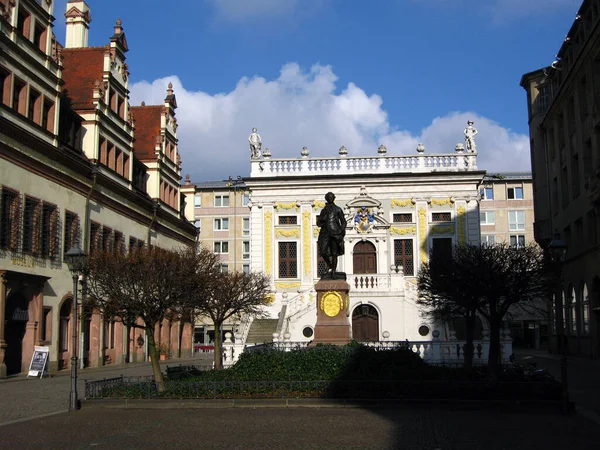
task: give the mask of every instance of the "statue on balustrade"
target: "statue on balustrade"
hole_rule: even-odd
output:
[[[250,147],[251,158],[260,158],[261,154],[262,141],[260,136],[257,132],[257,128],[253,128],[251,133],[248,139]]]
[[[346,231],[346,221],[342,209],[334,204],[335,196],[332,192],[328,192],[325,196],[326,204],[317,218],[317,224],[320,228],[318,239],[318,253],[324,260],[328,269],[321,279],[346,279],[346,273],[336,271],[339,256],[344,254],[344,239]]]
[[[466,146],[466,150],[469,152],[475,152],[476,150],[475,136],[478,134],[478,130],[473,126],[474,122],[469,120],[467,123],[467,127],[464,131]]]

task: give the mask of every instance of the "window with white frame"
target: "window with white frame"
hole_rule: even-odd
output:
[[[229,268],[228,264],[221,264],[220,267],[220,271],[223,273],[227,273],[229,272]]]
[[[496,239],[495,235],[482,235],[481,238],[481,242],[482,244],[491,245],[495,245],[496,243]]]
[[[525,211],[513,211],[508,211],[509,227],[509,231],[521,230],[525,230]]]
[[[194,199],[194,206],[197,207],[201,207],[201,195],[199,194],[195,194]]]
[[[513,247],[521,248],[525,246],[525,236],[523,235],[510,235],[509,238],[510,246]]]
[[[244,193],[242,196],[242,205],[244,206],[248,206],[249,202],[249,195]]]
[[[249,236],[250,234],[250,218],[248,217],[243,217],[242,220],[242,232],[243,236]]]
[[[214,205],[216,207],[229,207],[229,195],[215,194]]]
[[[244,274],[249,274],[250,272],[250,266],[249,264],[245,264],[242,266],[242,270]]]
[[[225,230],[229,230],[229,218],[215,218],[214,221],[214,230],[216,231]]]
[[[511,187],[507,189],[507,199],[523,199],[523,188],[521,187]]]
[[[493,189],[492,187],[485,187],[480,189],[480,193],[482,201],[483,200],[494,200],[494,196]]]
[[[229,253],[229,242],[227,241],[216,241],[218,242],[214,242],[214,253],[221,254],[225,254]]]
[[[242,254],[242,259],[246,260],[249,259],[250,259],[250,242],[248,241],[243,241],[242,246],[243,247]]]
[[[481,211],[480,214],[480,224],[483,225],[491,225],[495,224],[495,211]]]

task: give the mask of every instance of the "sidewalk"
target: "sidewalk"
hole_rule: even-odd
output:
[[[578,412],[599,424],[600,424],[600,361],[569,356],[567,359],[567,378],[570,398],[575,404]],[[548,353],[544,351],[529,349],[515,349],[516,362],[522,364],[527,367],[528,363],[535,363],[537,368],[546,368],[551,375],[558,379],[561,379],[560,360],[560,356]]]
[[[67,411],[69,403],[70,381],[70,371],[66,370],[52,375],[48,378],[27,378],[26,373],[0,380],[0,399],[2,399],[2,408],[0,408],[0,424],[11,421]],[[78,394],[80,399],[84,399],[85,380],[95,380],[122,376],[143,376],[152,375],[151,362],[112,365],[96,368],[78,369]],[[167,366],[180,365],[212,365],[213,354],[200,354],[193,359],[174,359],[166,361],[161,361],[161,371],[165,371]]]

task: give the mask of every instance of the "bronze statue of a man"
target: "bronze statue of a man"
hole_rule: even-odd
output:
[[[326,204],[317,219],[317,224],[320,228],[320,232],[318,238],[318,253],[324,260],[327,266],[327,273],[323,275],[324,279],[329,278],[334,279],[338,278],[345,279],[345,274],[341,273],[336,273],[338,257],[344,254],[344,239],[346,231],[346,221],[342,209],[334,204],[335,196],[332,192],[328,192],[325,196]]]

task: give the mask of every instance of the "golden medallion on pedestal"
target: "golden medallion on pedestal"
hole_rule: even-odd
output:
[[[341,295],[338,292],[330,291],[323,295],[321,303],[321,308],[326,315],[330,317],[333,317],[337,316],[344,306],[344,303]]]

